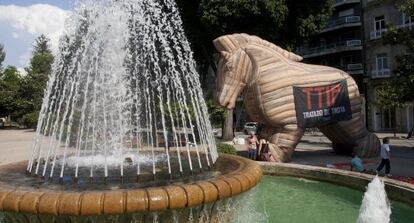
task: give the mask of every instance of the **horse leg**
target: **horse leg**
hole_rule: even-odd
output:
[[[302,136],[303,136],[304,130],[295,126],[290,125],[280,128],[278,133],[272,135],[269,140],[269,151],[271,155],[270,160],[274,162],[289,162],[292,154]]]
[[[379,140],[375,134],[369,133],[365,126],[361,114],[348,121],[342,121],[322,126],[319,126],[319,128],[324,135],[333,142],[333,148],[335,152],[345,154],[349,154],[354,151],[361,157],[371,157],[377,155],[380,148],[380,144]]]

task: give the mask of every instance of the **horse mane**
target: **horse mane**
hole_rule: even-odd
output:
[[[249,43],[255,43],[274,50],[284,57],[291,60],[299,62],[303,60],[302,57],[293,53],[283,49],[276,45],[260,38],[259,37],[242,33],[243,34],[235,34],[222,36],[214,40],[213,43],[216,49],[221,52],[223,51],[226,52],[231,53]]]

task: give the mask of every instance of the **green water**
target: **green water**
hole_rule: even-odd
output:
[[[351,223],[356,222],[363,196],[363,192],[348,188],[328,183],[298,178],[265,176],[262,180],[260,184],[247,194],[243,195],[236,206],[235,212],[232,218],[232,223],[268,222],[295,223],[299,222],[314,223]],[[410,223],[414,222],[414,208],[399,202],[391,201],[392,209],[392,223]]]

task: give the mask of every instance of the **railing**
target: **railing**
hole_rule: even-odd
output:
[[[361,1],[359,0],[335,0],[334,3],[334,7],[345,3],[358,3]]]
[[[376,30],[371,32],[370,35],[370,39],[372,40],[381,38],[386,31],[387,33],[387,29],[379,29],[381,30]]]
[[[349,40],[341,42],[313,47],[304,47],[298,48],[297,52],[302,55],[307,55],[320,53],[324,53],[324,52],[328,53],[332,53],[338,51],[350,49],[350,48],[362,46],[362,41],[359,39],[352,39],[354,40]]]
[[[414,22],[411,23],[401,24],[397,26],[398,29],[403,28],[407,28],[411,30],[412,29],[414,29]]]
[[[355,40],[347,40],[346,42],[346,46],[351,47],[357,46],[361,46],[362,45],[362,41],[358,39],[353,39]]]
[[[334,65],[332,66],[342,70],[347,71],[353,71],[362,70],[363,68],[363,67],[362,63],[354,63],[354,64],[338,65]]]
[[[388,32],[387,31],[387,29],[379,29],[381,30],[371,31],[370,34],[370,39],[373,40],[378,39],[383,37],[384,33]],[[407,28],[411,30],[412,29],[414,29],[414,23],[408,23],[406,24],[401,24],[396,26],[397,29]]]
[[[362,63],[356,63],[354,64],[347,64],[346,68],[348,69],[346,70],[359,70],[363,69],[363,67]]]
[[[337,19],[328,21],[325,27],[325,29],[326,29],[334,27],[345,24],[360,23],[361,21],[361,17],[359,16],[348,16],[346,17],[341,17]]]
[[[391,70],[389,69],[382,69],[380,70],[373,70],[372,73],[372,78],[383,78],[390,77],[391,75]]]

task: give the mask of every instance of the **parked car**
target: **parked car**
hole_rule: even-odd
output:
[[[252,132],[256,133],[258,125],[258,123],[256,122],[248,122],[246,123],[245,123],[244,127],[244,131],[246,134],[250,134]]]

